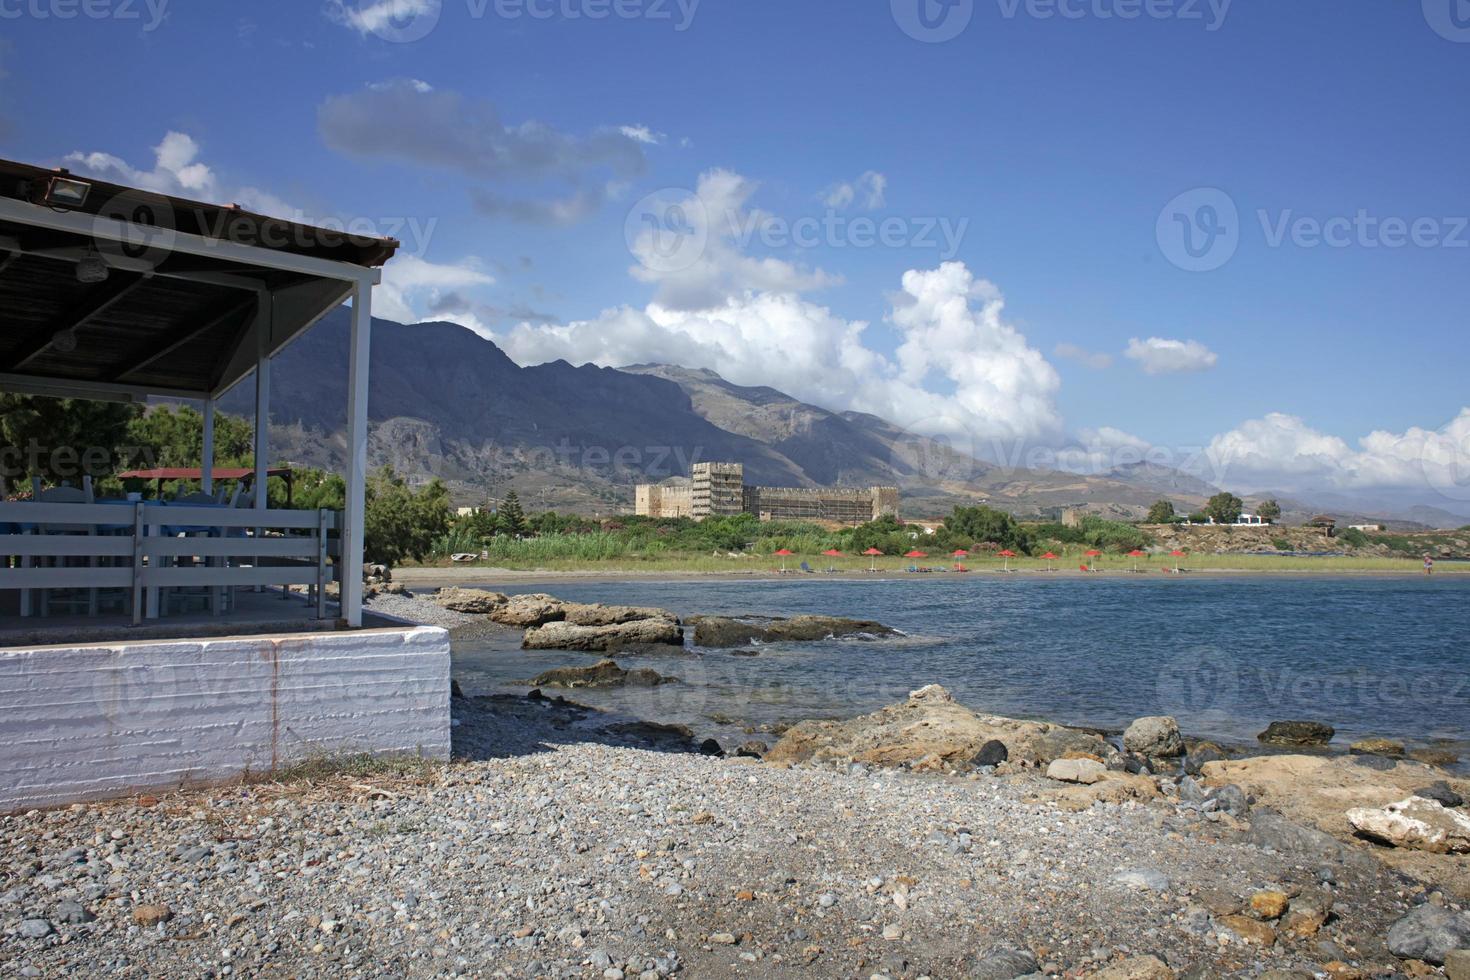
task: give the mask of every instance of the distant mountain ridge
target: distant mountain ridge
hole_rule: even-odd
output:
[[[371,352],[370,463],[390,464],[409,477],[442,477],[462,502],[475,503],[515,487],[533,506],[608,513],[631,508],[631,484],[687,474],[692,463],[702,460],[740,461],[750,482],[772,486],[895,485],[903,489],[907,516],[940,515],[956,504],[984,501],[1020,513],[1052,512],[1072,505],[1119,517],[1137,517],[1162,494],[1194,507],[1215,488],[1178,472],[1144,463],[1099,476],[1002,467],[981,461],[873,415],[820,409],[772,388],[735,385],[714,372],[654,363],[615,369],[558,362],[522,368],[491,342],[456,324],[437,322],[409,326],[375,319]],[[272,380],[273,443],[278,458],[338,469],[343,465],[349,312],[339,308],[274,358]],[[247,392],[227,397],[223,408],[247,414],[253,409]]]

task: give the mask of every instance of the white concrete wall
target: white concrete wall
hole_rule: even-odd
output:
[[[347,753],[408,754],[447,760],[450,751],[449,640],[443,629],[420,628],[0,650],[0,813],[223,779],[247,772],[267,772],[308,758]]]

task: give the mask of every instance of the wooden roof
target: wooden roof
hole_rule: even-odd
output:
[[[387,262],[399,245],[392,239],[368,238],[76,176],[92,187],[85,201],[74,208],[61,209],[41,202],[52,179],[66,173],[0,159],[0,333],[0,376],[65,386],[69,383],[212,395],[241,379],[253,367],[259,328],[266,331],[263,343],[273,353],[350,295],[351,283],[306,271],[349,265],[371,270]],[[145,249],[85,232],[103,221],[149,226],[169,232]],[[106,280],[86,285],[79,280],[79,262],[99,258],[108,265]],[[192,242],[221,243],[219,254],[168,247],[186,237]],[[259,327],[262,289],[269,290],[263,328]],[[80,218],[60,228],[50,212]]]

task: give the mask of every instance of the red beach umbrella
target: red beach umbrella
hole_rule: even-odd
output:
[[[782,573],[786,571],[786,564],[784,559],[793,555],[794,553],[786,548],[782,548],[773,553],[774,555],[783,558],[781,569]]]
[[[971,553],[964,549],[958,549],[953,552],[953,557],[957,558],[961,558],[966,557]]]
[[[1053,552],[1049,551],[1041,557],[1048,562],[1047,570],[1052,572],[1051,562],[1057,560],[1059,556],[1058,556]]]
[[[870,571],[876,572],[876,557],[880,556],[884,553],[879,549],[871,547],[863,552],[864,556],[869,556],[872,560],[870,566]]]
[[[1171,557],[1176,558],[1174,571],[1177,575],[1180,571],[1178,559],[1187,556],[1187,553],[1181,550],[1176,549],[1171,552]]]
[[[824,556],[831,557],[842,557],[844,553],[836,549],[830,549],[824,552],[823,551]]]
[[[1136,572],[1138,571],[1137,559],[1146,556],[1146,552],[1138,549],[1134,549],[1128,553],[1128,556],[1135,559],[1133,566],[1133,571]]]
[[[1003,571],[1009,571],[1008,564],[1009,558],[1016,557],[1016,553],[1008,549],[999,552],[999,556],[1004,559]]]
[[[927,553],[914,549],[904,555],[904,557],[912,559],[923,558],[927,557]]]
[[[1092,560],[1102,555],[1101,551],[1094,549],[1085,552],[1085,556],[1089,559],[1088,566],[1088,570],[1091,571],[1096,570],[1092,567],[1094,563]]]

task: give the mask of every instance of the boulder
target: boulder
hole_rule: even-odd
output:
[[[805,721],[788,729],[766,757],[769,762],[799,763],[851,760],[867,765],[899,767],[931,758],[945,768],[969,770],[983,747],[993,740],[1004,744],[1011,764],[1041,765],[1057,759],[1056,740],[1048,741],[1047,736],[1065,732],[1070,742],[1102,758],[1111,750],[1100,736],[1047,724],[979,714],[955,701],[951,693],[937,684],[913,691],[907,700],[870,714],[842,721]]]
[[[1387,933],[1387,944],[1390,951],[1399,958],[1421,960],[1437,965],[1443,964],[1452,951],[1470,947],[1470,913],[1453,911],[1433,904],[1424,904],[1415,908],[1392,925]]]
[[[1051,762],[1046,771],[1047,777],[1058,781],[1090,785],[1103,779],[1108,771],[1103,764],[1089,759],[1073,758],[1071,759],[1061,759]]]
[[[1386,845],[1443,854],[1470,853],[1470,816],[1446,807],[1438,801],[1417,795],[1379,808],[1356,808],[1348,811],[1347,820],[1359,834]]]
[[[442,588],[431,597],[434,602],[444,608],[457,612],[476,615],[489,615],[504,607],[508,601],[506,594],[477,589],[455,588]]]
[[[967,975],[974,980],[1014,980],[1031,975],[1040,971],[1040,965],[1034,956],[1027,951],[1006,947],[994,947],[978,958]]]
[[[525,630],[522,643],[523,649],[557,649],[593,652],[606,652],[655,646],[683,646],[683,629],[674,621],[662,619],[646,619],[605,626],[580,626],[565,622],[552,622]]]
[[[572,604],[563,605],[564,621],[578,626],[596,626],[617,625],[647,619],[664,619],[678,624],[679,620],[677,616],[666,610],[655,608],[597,604]]]
[[[1184,744],[1176,719],[1165,716],[1137,718],[1125,731],[1123,741],[1125,750],[1149,758],[1176,758],[1185,754]]]
[[[1176,972],[1155,956],[1146,955],[1130,958],[1108,966],[1090,975],[1090,980],[1175,980]]]
[[[1444,960],[1444,971],[1448,980],[1470,980],[1470,947],[1449,952]]]
[[[995,767],[1008,760],[1009,754],[1005,744],[998,740],[990,740],[983,745],[971,761],[977,767]]]
[[[1227,757],[1222,747],[1212,742],[1201,742],[1195,744],[1187,753],[1183,765],[1184,771],[1191,775],[1199,775],[1204,765],[1210,762],[1221,761]]]
[[[1269,947],[1275,944],[1277,937],[1276,929],[1267,923],[1244,915],[1228,915],[1217,918],[1217,924],[1221,927],[1248,944]]]
[[[689,624],[694,630],[694,645],[709,648],[725,648],[747,646],[753,643],[810,642],[839,637],[879,637],[900,635],[898,631],[877,622],[815,615],[804,615],[788,619],[774,618],[738,618],[714,616],[691,617]]]
[[[1254,893],[1251,897],[1248,904],[1251,915],[1262,920],[1273,920],[1278,919],[1286,913],[1289,905],[1289,896],[1284,892],[1277,889],[1265,889]]]
[[[650,669],[642,668],[630,670],[623,669],[614,660],[608,659],[589,667],[573,667],[559,668],[544,672],[529,682],[532,687],[587,688],[652,687],[662,684],[676,682],[675,678],[665,677]]]
[[[545,594],[524,594],[509,597],[504,605],[490,612],[490,616],[496,622],[519,628],[538,627],[551,622],[563,620],[566,612],[566,604],[552,596]]]
[[[1415,790],[1413,795],[1434,800],[1449,808],[1457,808],[1464,805],[1464,798],[1456,792],[1443,780],[1437,780],[1429,785]]]
[[[1400,758],[1405,755],[1405,746],[1399,742],[1384,738],[1370,738],[1357,741],[1351,744],[1349,750],[1352,755],[1373,755]]]
[[[1455,765],[1459,762],[1459,753],[1443,748],[1428,747],[1408,750],[1408,757],[1423,764],[1442,768]]]
[[[616,723],[606,726],[603,730],[609,734],[621,737],[635,743],[662,751],[685,752],[694,753],[699,751],[700,743],[695,740],[692,730],[682,725],[654,723],[640,720]]]
[[[1277,721],[1269,724],[1267,729],[1258,735],[1258,740],[1266,744],[1290,746],[1326,746],[1335,735],[1335,728],[1324,723],[1311,721]]]

